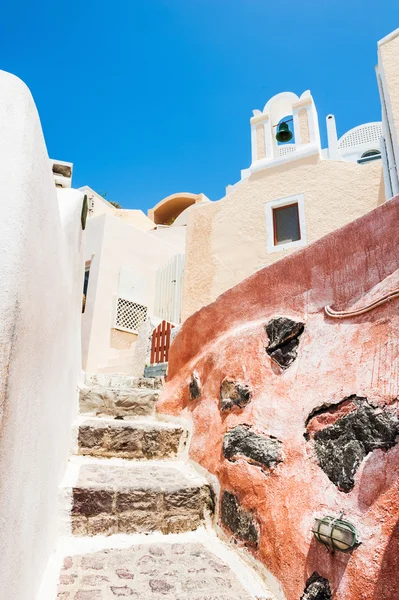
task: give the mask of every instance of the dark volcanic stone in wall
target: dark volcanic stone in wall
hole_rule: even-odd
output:
[[[223,454],[226,459],[233,461],[239,458],[245,458],[252,464],[269,469],[273,467],[282,460],[281,455],[282,442],[275,438],[262,435],[252,431],[249,425],[239,425],[225,433],[223,441]]]
[[[248,385],[226,379],[221,383],[220,394],[220,406],[222,411],[232,410],[234,407],[243,408],[251,401],[252,395],[252,391]]]
[[[247,542],[252,545],[257,546],[259,537],[258,527],[252,513],[245,510],[240,506],[237,498],[230,492],[224,491],[223,493],[221,505],[221,519],[224,525],[228,527],[238,538]]]
[[[201,396],[201,384],[199,374],[195,371],[194,371],[189,387],[190,395],[190,399],[193,400],[199,399]]]
[[[289,367],[293,363],[297,356],[297,350],[299,343],[299,338],[304,330],[304,324],[300,322],[296,322],[286,317],[278,317],[266,323],[265,329],[269,339],[269,343],[266,349],[267,354],[284,369]]]
[[[328,580],[322,577],[315,571],[307,581],[304,593],[301,597],[301,600],[332,600],[332,595],[330,587]]]
[[[320,466],[331,480],[341,491],[350,492],[354,486],[354,476],[360,464],[369,453],[377,449],[387,450],[395,445],[398,432],[398,419],[394,414],[369,404],[366,398],[353,396],[349,398],[356,408],[329,426],[316,432],[314,436],[315,451]],[[342,401],[347,402],[348,398]],[[321,411],[317,411],[319,416]],[[326,411],[330,410],[330,406]]]

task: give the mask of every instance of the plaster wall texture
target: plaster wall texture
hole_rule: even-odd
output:
[[[93,255],[85,312],[82,319],[83,324],[82,329],[83,369],[89,372],[96,373],[112,368],[114,372],[118,372],[120,366],[123,372],[129,372],[129,363],[133,358],[137,335],[122,331],[118,331],[113,328],[114,298],[118,294],[119,280],[121,268],[129,269],[137,275],[146,290],[148,314],[152,315],[154,304],[156,270],[180,251],[180,247],[172,245],[150,233],[144,232],[130,224],[114,216],[102,215],[88,221],[86,241],[86,261]]]
[[[126,222],[132,224],[137,228],[143,231],[151,231],[154,227],[154,223],[146,216],[142,210],[136,209],[116,209],[114,215],[120,218]]]
[[[136,343],[134,347],[134,354],[132,364],[132,368],[131,375],[138,377],[143,377],[145,366],[150,363],[152,340],[152,332],[157,324],[153,323],[150,318],[141,324],[138,334]]]
[[[324,314],[326,304],[342,311],[364,306],[399,286],[399,249],[396,243],[399,200],[397,196],[368,214],[280,261],[259,271],[186,320],[171,344],[167,383],[156,408],[159,412],[183,417],[192,421],[193,433],[189,452],[192,459],[218,478],[221,497],[224,491],[235,494],[242,508],[250,513],[259,530],[259,545],[248,550],[280,583],[286,600],[298,600],[304,592],[306,580],[316,571],[329,580],[334,600],[392,600],[399,597],[398,557],[399,553],[399,444],[388,450],[374,450],[358,465],[353,489],[347,493],[339,489],[327,476],[318,463],[313,444],[305,439],[307,418],[317,409],[337,404],[350,395],[364,396],[374,405],[397,416],[399,353],[399,335],[398,298],[360,316],[341,320],[331,319]],[[223,434],[240,424],[246,424],[259,434],[281,440],[281,462],[271,468],[261,468],[241,456],[233,461],[225,459],[222,449]],[[268,341],[264,325],[277,316],[284,316],[304,324],[296,361],[283,371],[265,352]],[[312,531],[315,517],[338,516],[342,510],[356,529],[362,544],[348,554],[331,554],[315,540]],[[220,409],[220,384],[226,378],[249,386],[253,398],[243,406],[225,412]],[[190,384],[194,372],[200,383],[200,398],[190,400]],[[233,535],[224,525],[224,534]]]
[[[187,224],[188,218],[192,208],[192,206],[190,206],[184,210],[175,220],[173,224],[171,226],[173,229],[177,227],[186,226]],[[194,206],[197,206],[205,204],[209,204],[212,202],[202,194],[201,193],[201,197],[202,199],[198,202],[196,202]]]
[[[95,339],[95,333],[93,328],[94,314],[96,307],[100,269],[102,258],[105,223],[105,217],[99,216],[88,220],[85,232],[84,249],[85,264],[90,263],[90,268],[88,285],[85,306],[85,311],[82,315],[82,367],[86,372],[90,344],[93,334],[93,339]]]
[[[142,210],[136,209],[117,209],[104,198],[88,186],[82,186],[79,190],[88,197],[89,207],[89,217],[95,217],[104,214],[114,215],[144,231],[148,231],[154,228],[154,223],[146,216]]]
[[[5,72],[0,72],[0,192],[2,200],[2,212],[0,222],[0,270],[2,284],[0,288],[0,522],[0,585],[2,598],[24,600],[35,598],[45,566],[55,543],[56,531],[57,492],[68,458],[70,427],[77,411],[77,383],[80,370],[80,315],[83,274],[82,235],[80,220],[83,198],[79,191],[68,189],[56,191],[38,114],[29,90],[21,80]]]
[[[266,156],[265,137],[265,128],[263,124],[261,124],[256,126],[256,138],[257,142],[256,147],[256,157],[258,161]]]
[[[89,206],[89,217],[93,217],[98,216],[102,214],[114,214],[117,210],[111,205],[101,196],[93,190],[88,186],[83,186],[78,189],[84,194],[87,195]]]
[[[214,301],[219,295],[259,269],[282,258],[295,248],[267,253],[267,245],[265,203],[300,193],[304,195],[307,243],[312,242],[357,218],[374,208],[385,199],[382,182],[381,162],[362,165],[320,159],[317,154],[284,164],[278,167],[265,169],[250,176],[219,202],[192,207],[188,216],[183,307],[183,319],[210,302]]]
[[[301,142],[302,144],[306,144],[310,142],[309,124],[308,119],[308,112],[305,108],[301,108],[298,113],[299,117],[300,132]]]
[[[399,29],[398,29],[379,42],[378,47],[378,57],[377,78],[379,83],[382,105],[385,145],[387,156],[383,157],[387,170],[385,173],[386,179],[386,193],[387,197],[394,195],[398,192],[399,188],[399,75],[398,71],[399,53]]]
[[[399,71],[398,67],[399,55],[399,29],[394,36],[388,37],[387,41],[381,41],[379,47],[379,62],[383,69],[384,74],[386,99],[388,102],[392,118],[391,129],[393,129],[396,145],[399,143]]]
[[[175,246],[181,254],[185,252],[186,238],[186,226],[177,226],[173,225],[173,226],[167,228],[163,228],[155,229],[148,233],[158,239],[166,242]]]

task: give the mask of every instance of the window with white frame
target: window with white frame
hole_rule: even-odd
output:
[[[298,247],[306,244],[306,235],[304,205],[304,197],[302,193],[297,195],[266,202],[265,206],[266,216],[267,242],[267,252],[273,252]]]
[[[274,244],[279,245],[297,241],[301,239],[300,231],[298,203],[294,203],[287,206],[277,207],[273,209]]]

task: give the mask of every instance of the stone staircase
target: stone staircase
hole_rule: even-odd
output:
[[[187,462],[188,431],[179,423],[161,421],[155,414],[155,406],[162,384],[161,380],[132,378],[128,376],[102,374],[87,378],[80,395],[80,414],[76,427],[75,455],[71,457],[62,490],[62,497],[69,507],[67,519],[69,532],[61,552],[63,561],[57,594],[58,600],[104,600],[122,596],[143,599],[183,600],[187,598],[212,600],[272,598],[244,563],[233,569],[228,565],[231,553],[212,531],[212,521],[215,507],[214,494],[209,482]],[[244,586],[235,572],[241,573]],[[228,560],[220,558],[220,554],[227,554]]]

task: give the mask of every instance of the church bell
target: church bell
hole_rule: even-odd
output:
[[[283,122],[278,125],[276,136],[276,140],[283,143],[288,142],[292,139],[293,135],[289,128],[288,124],[285,122]]]

